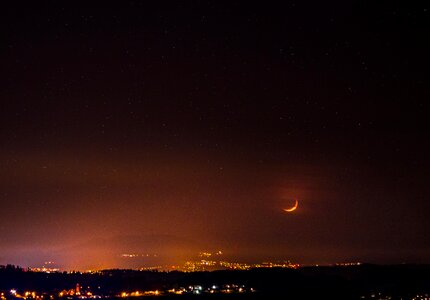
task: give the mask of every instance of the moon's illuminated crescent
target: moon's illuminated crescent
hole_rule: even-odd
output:
[[[298,206],[298,201],[296,198],[295,203],[296,204],[292,207],[287,209],[287,208],[282,209],[286,212],[291,212],[296,210]]]

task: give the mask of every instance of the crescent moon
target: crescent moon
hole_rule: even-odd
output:
[[[286,212],[290,212],[295,211],[298,207],[298,201],[296,198],[295,203],[296,204],[292,207],[287,209],[287,208],[282,209]]]

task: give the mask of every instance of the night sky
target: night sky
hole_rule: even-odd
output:
[[[429,154],[426,103],[429,99],[428,31],[425,24],[429,17],[428,6],[399,6],[390,2],[363,1],[351,2],[302,1],[253,5],[246,1],[120,1],[90,6],[72,1],[45,1],[34,3],[1,3],[0,67],[0,264],[14,263],[23,266],[40,266],[49,260],[66,269],[133,267],[163,263],[179,263],[201,251],[223,250],[226,260],[242,261],[289,260],[302,264],[359,261],[378,263],[430,262]],[[157,254],[157,258],[134,260],[121,257],[122,253]],[[295,198],[300,204],[291,214],[282,210],[294,205]]]

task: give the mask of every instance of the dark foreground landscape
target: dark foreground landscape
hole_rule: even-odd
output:
[[[430,299],[430,265],[398,265],[384,266],[363,264],[358,266],[304,267],[296,269],[254,269],[246,271],[174,272],[141,271],[129,270],[107,270],[88,273],[74,272],[58,272],[50,273],[29,271],[9,265],[0,267],[0,290],[2,299],[24,298],[29,299],[76,299],[121,298],[143,298],[206,299],[269,299],[277,297],[292,299],[304,299],[325,297],[327,299]]]

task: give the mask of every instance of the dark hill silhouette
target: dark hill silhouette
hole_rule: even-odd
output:
[[[342,267],[338,266],[328,267],[304,267],[297,269],[254,269],[247,271],[229,271],[225,270],[209,272],[199,272],[187,273],[174,271],[168,272],[124,270],[117,269],[111,270],[106,270],[96,273],[44,273],[27,271],[11,265],[0,267],[0,290],[6,292],[13,288],[21,291],[28,290],[57,295],[60,290],[74,288],[78,282],[82,286],[89,286],[99,294],[113,296],[119,294],[123,291],[146,290],[164,290],[183,286],[196,285],[210,286],[214,284],[220,285],[233,283],[255,288],[257,293],[242,295],[224,295],[233,298],[264,298],[270,296],[288,296],[292,299],[304,299],[323,296],[332,299],[358,299],[362,296],[369,296],[373,293],[380,293],[384,295],[390,295],[394,300],[401,297],[406,298],[419,294],[430,294],[430,265],[384,265],[365,265]],[[182,300],[190,296],[175,296]],[[206,295],[213,297],[223,297],[223,296]]]

